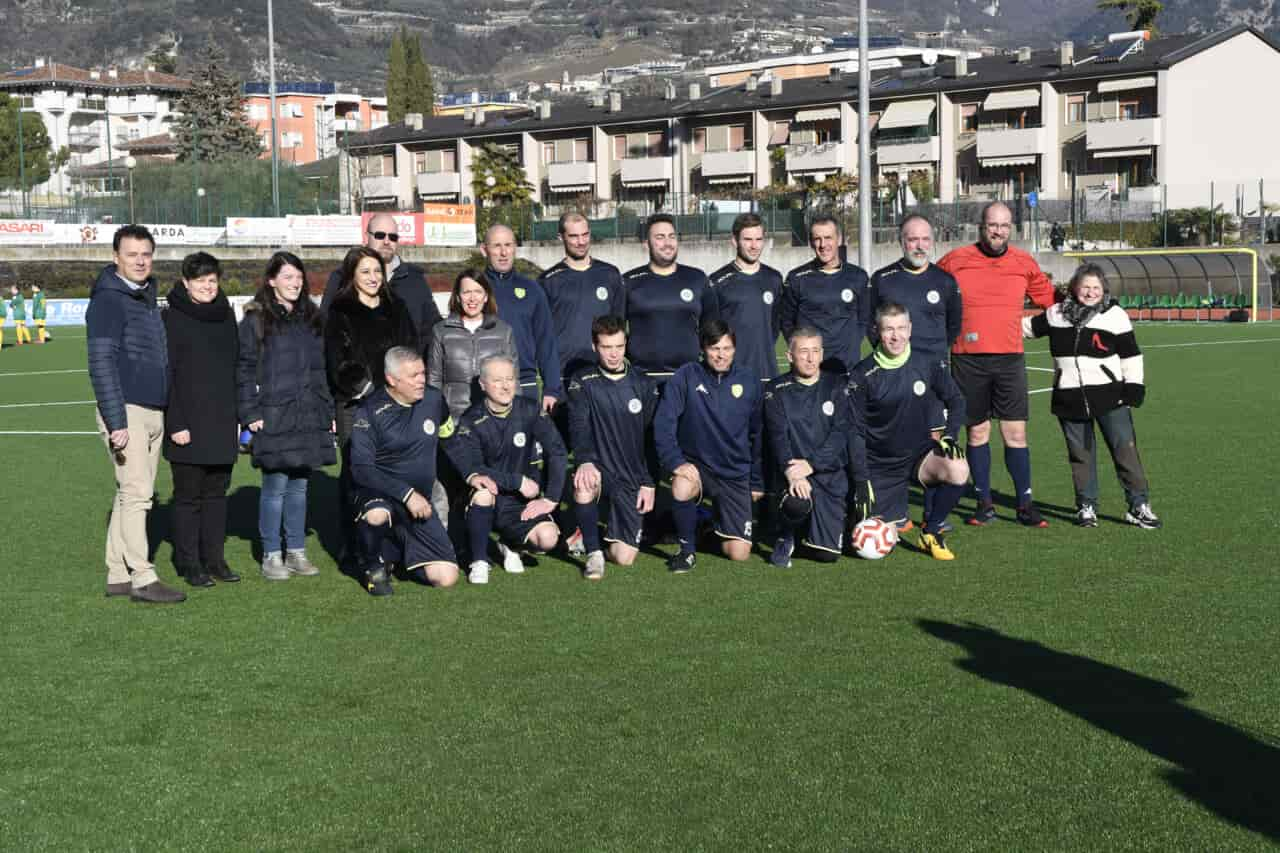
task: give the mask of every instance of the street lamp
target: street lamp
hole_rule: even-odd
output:
[[[201,204],[200,200],[205,198],[206,194],[206,188],[200,187],[196,189],[197,201],[197,210],[196,223],[194,223],[197,227],[200,225],[199,216]]]
[[[125,160],[125,164],[128,174],[128,186],[130,213],[129,220],[130,224],[135,224],[134,203],[134,197],[132,177],[133,171],[137,164],[136,158],[132,156],[127,156]]]

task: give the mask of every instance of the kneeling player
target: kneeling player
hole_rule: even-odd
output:
[[[848,481],[846,471],[849,416],[845,376],[819,370],[824,357],[822,336],[810,326],[794,330],[788,348],[791,371],[771,381],[765,394],[764,415],[767,439],[778,485],[779,536],[770,559],[774,565],[789,568],[797,537],[815,561],[834,562],[841,552]]]
[[[681,550],[668,560],[668,568],[675,573],[689,572],[695,565],[697,505],[704,496],[712,499],[715,530],[722,540],[722,552],[733,561],[745,561],[750,554],[752,531],[752,502],[762,494],[761,448],[762,406],[762,383],[753,370],[734,364],[735,340],[733,331],[722,320],[709,320],[702,323],[699,336],[704,360],[679,367],[666,386],[655,417],[654,436],[660,463],[671,475],[674,520]]]
[[[942,533],[942,524],[962,495],[969,472],[963,449],[954,439],[965,418],[965,399],[942,360],[912,353],[910,345],[911,325],[909,314],[899,303],[885,302],[878,307],[875,320],[880,342],[871,355],[859,363],[850,373],[848,386],[854,423],[849,444],[850,463],[857,486],[856,502],[868,513],[899,525],[907,519],[907,489],[912,481],[934,494],[920,539],[920,547],[936,559],[953,560]],[[931,433],[934,394],[947,408],[947,422],[942,436],[935,441]]]
[[[393,347],[384,358],[385,386],[362,403],[352,423],[351,458],[356,518],[366,586],[371,595],[381,596],[393,593],[384,553],[390,537],[398,540],[406,572],[421,583],[443,587],[455,585],[459,574],[454,549],[439,519],[433,514],[429,499],[435,481],[438,440],[448,437],[453,428],[446,403],[438,390],[427,386],[422,358],[411,348]]]
[[[470,551],[469,582],[480,584],[489,582],[488,546],[490,533],[496,528],[501,538],[498,549],[508,574],[525,571],[517,549],[524,547],[545,552],[555,547],[560,531],[551,516],[557,505],[545,495],[561,495],[566,475],[567,453],[552,420],[543,413],[537,399],[515,395],[518,388],[514,361],[504,356],[493,356],[481,363],[479,383],[485,397],[465,411],[453,438],[446,443],[446,454],[473,490],[465,518]]]
[[[568,389],[569,432],[578,468],[574,477],[574,500],[577,518],[587,556],[584,577],[594,581],[604,577],[604,560],[598,527],[601,499],[605,502],[606,537],[610,559],[621,565],[631,565],[638,555],[643,516],[652,510],[655,496],[654,479],[646,463],[644,436],[653,419],[658,397],[655,383],[625,360],[627,340],[624,320],[615,314],[596,318],[592,324],[592,341],[598,364],[581,369],[571,380]]]

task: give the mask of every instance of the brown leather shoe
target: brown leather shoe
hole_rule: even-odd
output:
[[[153,583],[131,590],[130,599],[135,602],[156,603],[178,603],[186,600],[186,594],[176,589],[166,586],[159,581],[154,581]]]
[[[113,583],[107,582],[105,590],[105,597],[115,597],[130,596],[133,587],[129,581],[118,583]]]

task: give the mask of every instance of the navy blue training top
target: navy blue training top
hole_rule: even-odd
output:
[[[879,340],[874,318],[877,307],[886,302],[900,303],[908,310],[912,326],[911,343],[913,352],[947,358],[953,341],[961,334],[962,308],[960,290],[953,276],[931,262],[920,270],[913,270],[900,260],[877,271],[870,280],[869,319],[868,337],[875,345]]]
[[[825,360],[829,368],[844,373],[860,360],[861,343],[866,334],[869,319],[868,308],[868,276],[860,267],[847,263],[832,271],[822,270],[816,259],[791,271],[784,282],[781,301],[780,326],[783,335],[789,341],[795,329],[806,326],[812,327],[822,334]]]
[[[412,490],[429,499],[436,479],[437,442],[451,434],[454,426],[442,394],[437,388],[427,386],[422,400],[408,407],[398,402],[384,388],[376,391],[358,407],[353,421],[350,443],[352,477],[357,486],[401,502],[406,501]]]
[[[649,375],[665,379],[683,365],[700,360],[699,326],[704,321],[718,316],[716,296],[703,271],[678,264],[670,275],[654,274],[647,265],[628,271],[623,278],[626,294],[626,316],[629,327],[628,355],[632,364]]]
[[[782,286],[782,276],[777,270],[762,264],[754,274],[745,273],[732,261],[709,276],[715,294],[720,318],[734,330],[736,339],[735,361],[753,369],[764,381],[773,378],[778,372],[775,344],[779,333],[779,307],[778,300]]]
[[[611,264],[592,258],[588,269],[580,271],[572,268],[563,260],[544,271],[538,278],[548,300],[557,342],[562,378],[567,379],[579,370],[595,363],[596,357],[592,345],[591,327],[594,320],[603,315],[613,314],[625,317],[626,297],[619,270]]]
[[[485,274],[493,289],[499,317],[512,327],[519,360],[519,380],[522,385],[534,384],[541,373],[544,394],[562,397],[560,360],[550,309],[544,290],[533,281],[513,271],[503,274],[486,267]]]

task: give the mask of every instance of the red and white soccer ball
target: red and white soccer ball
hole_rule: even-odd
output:
[[[856,524],[852,534],[852,543],[858,555],[865,559],[877,560],[887,556],[895,547],[899,538],[896,526],[876,517],[870,517]]]

